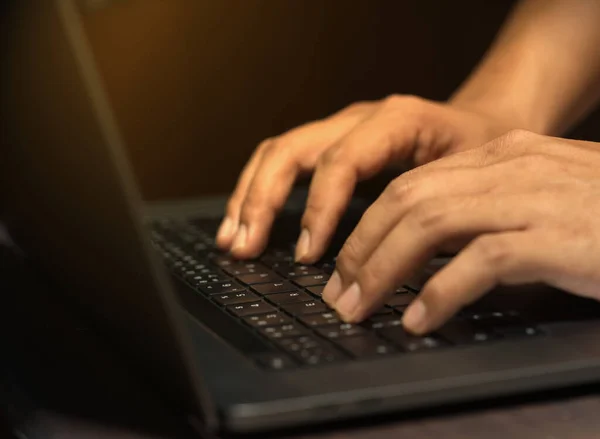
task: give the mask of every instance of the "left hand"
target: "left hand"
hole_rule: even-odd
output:
[[[547,137],[522,131],[514,131],[480,147],[435,161],[406,173],[395,179],[367,211],[339,254],[335,271],[323,294],[324,300],[336,309],[347,322],[361,321],[386,301],[387,294],[425,264],[441,248],[452,242],[466,242],[461,251],[443,268],[430,278],[419,295],[405,312],[403,322],[408,331],[418,334],[427,333],[439,327],[462,307],[476,300],[495,286],[542,282],[581,296],[600,298],[600,144]]]

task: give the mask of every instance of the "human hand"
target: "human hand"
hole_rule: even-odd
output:
[[[449,154],[478,146],[515,127],[513,123],[450,104],[438,103],[411,96],[392,96],[377,102],[356,103],[325,119],[296,128],[278,137],[266,140],[257,149],[246,166],[228,203],[226,215],[217,235],[217,243],[222,250],[230,250],[236,258],[257,257],[265,247],[274,218],[285,202],[297,177],[315,171],[301,225],[302,229],[296,250],[296,258],[299,262],[310,263],[315,261],[323,254],[335,229],[349,202],[357,182],[373,176],[385,167],[407,161],[419,165]]]
[[[404,314],[403,323],[407,330],[419,334],[435,330],[462,307],[478,299],[495,286],[542,282],[578,295],[600,299],[600,272],[597,267],[600,256],[600,144],[559,139],[520,131],[513,131],[480,147],[444,158],[408,172],[395,179],[367,211],[339,253],[334,274],[323,292],[323,297],[347,322],[359,322],[383,304],[388,293],[426,263],[444,243],[460,241],[468,243],[447,265],[431,277]]]

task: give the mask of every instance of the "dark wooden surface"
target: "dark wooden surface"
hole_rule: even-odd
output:
[[[572,391],[559,394],[540,395],[536,401],[521,402],[516,398],[501,405],[482,407],[471,406],[451,413],[438,413],[434,411],[414,419],[402,415],[400,420],[360,426],[356,428],[324,433],[315,432],[300,437],[313,439],[356,438],[402,438],[427,439],[431,438],[456,439],[475,438],[498,439],[512,438],[535,439],[591,439],[600,437],[600,420],[598,416],[600,408],[600,398],[596,390],[588,389],[592,394],[576,394]]]

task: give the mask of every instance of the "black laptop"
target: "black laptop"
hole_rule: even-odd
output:
[[[322,290],[335,265],[335,253],[359,218],[366,204],[357,199],[342,222],[328,254],[316,265],[293,264],[293,246],[303,201],[301,193],[291,199],[274,230],[268,250],[257,260],[237,261],[215,249],[213,237],[224,206],[224,197],[143,205],[124,153],[123,142],[83,31],[77,2],[70,0],[24,1],[13,1],[4,17],[1,90],[2,152],[0,159],[4,215],[13,239],[35,261],[58,281],[79,309],[101,322],[108,334],[138,362],[140,373],[149,376],[160,390],[197,423],[215,431],[254,432],[420,408],[595,381],[600,378],[600,305],[541,285],[497,290],[462,311],[440,330],[423,338],[409,335],[401,327],[402,312],[417,294],[426,277],[446,262],[438,258],[406,285],[400,285],[385,306],[360,325],[346,324],[321,300]]]

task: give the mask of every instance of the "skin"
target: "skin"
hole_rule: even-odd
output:
[[[495,286],[542,282],[578,295],[600,299],[600,274],[596,267],[600,253],[600,143],[570,141],[516,130],[508,133],[480,147],[439,160],[402,175],[392,182],[365,214],[342,248],[336,263],[340,295],[336,298],[331,288],[323,295],[326,301],[333,304],[345,321],[357,323],[383,304],[391,291],[422,266],[448,241],[460,239],[467,242],[450,263],[432,277],[404,315],[403,324],[413,332],[420,334],[436,329],[461,308],[479,298]]]
[[[491,231],[480,224],[481,230],[466,227],[476,206],[490,204],[511,206],[510,211],[529,211],[532,176],[486,161],[490,151],[504,151],[518,163],[516,151],[526,158],[530,153],[518,148],[552,148],[562,141],[543,137],[535,141],[525,140],[511,130],[522,129],[545,135],[559,135],[587,114],[600,97],[600,25],[600,2],[593,0],[530,0],[521,2],[507,21],[495,42],[474,72],[447,102],[435,102],[413,96],[393,95],[380,101],[356,103],[323,120],[315,121],[263,142],[248,162],[229,201],[225,219],[217,235],[217,245],[239,258],[251,258],[259,255],[264,248],[275,216],[284,204],[294,182],[302,174],[314,173],[296,250],[297,262],[312,263],[322,255],[358,181],[369,178],[389,166],[411,163],[417,168],[395,180],[361,222],[338,257],[338,266],[323,294],[324,299],[349,321],[357,321],[367,316],[376,303],[381,303],[393,280],[398,283],[443,244],[469,241],[475,238],[443,272],[463,259],[461,255],[479,242],[480,234]],[[426,251],[408,246],[405,214],[409,219],[426,207],[415,208],[411,203],[428,201],[435,198],[458,217],[453,221],[465,228],[461,233],[449,232],[443,243],[424,237],[429,246]],[[450,311],[440,312],[426,300],[418,300],[405,317],[406,329],[419,333],[439,325]],[[397,262],[397,249],[419,258],[409,267],[388,264],[384,285],[362,284],[364,270],[376,270],[368,263],[376,255],[382,261],[393,256]],[[454,279],[441,277],[433,286],[439,290],[455,291]],[[565,140],[564,158],[581,150],[594,150],[594,143],[588,149]],[[487,192],[503,198],[496,201],[468,201]],[[418,314],[427,315],[427,324],[418,324],[409,316]],[[452,313],[459,307],[449,293],[445,295]],[[550,230],[538,230],[540,240],[550,241]],[[410,192],[409,202],[389,194]],[[490,186],[508,188],[500,196]],[[466,203],[470,209],[455,208],[455,203]],[[557,203],[570,202],[557,196],[551,199]],[[552,184],[547,174],[545,180],[534,184]],[[580,190],[592,189],[590,185],[581,184]],[[583,294],[581,290],[570,288],[574,293]],[[493,211],[493,206],[487,206],[485,212]],[[497,174],[500,167],[506,174]]]

